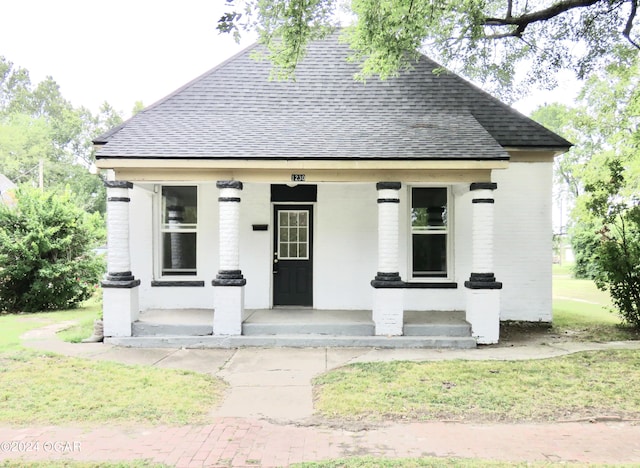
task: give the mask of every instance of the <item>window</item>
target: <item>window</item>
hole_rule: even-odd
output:
[[[162,186],[160,242],[160,265],[161,275],[195,276],[197,272],[197,254],[196,250],[197,240],[197,186]]]
[[[449,215],[449,190],[445,187],[412,187],[411,193],[411,265],[413,278],[446,278],[448,274],[448,247],[450,230]]]
[[[282,210],[278,212],[279,237],[278,242],[278,255],[280,259],[296,259],[298,260],[309,259],[309,254],[308,249],[309,243],[308,214],[308,210],[294,210],[286,211]]]

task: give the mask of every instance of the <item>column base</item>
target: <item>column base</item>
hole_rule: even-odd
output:
[[[373,292],[373,305],[372,316],[375,326],[375,334],[379,336],[399,336],[403,334],[403,314],[404,310],[403,303],[403,298],[404,290],[396,288],[376,288]]]
[[[502,289],[502,282],[497,282],[494,273],[471,273],[469,280],[464,283],[466,288],[471,289]]]
[[[242,324],[244,317],[244,285],[233,286],[226,285],[214,286],[214,312],[213,335],[242,335]]]
[[[478,344],[493,344],[498,343],[499,339],[500,323],[500,291],[497,289],[467,289],[466,296],[466,320],[471,324],[472,332],[472,336],[476,339]]]
[[[112,286],[105,284],[103,286],[103,309],[104,337],[128,337],[132,336],[132,323],[138,319],[139,315],[139,290],[137,286],[140,280],[134,280],[135,286]]]
[[[220,270],[212,282],[212,286],[243,286],[246,284],[246,280],[243,276],[241,270]]]

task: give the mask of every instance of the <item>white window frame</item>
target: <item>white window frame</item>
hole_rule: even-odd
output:
[[[408,186],[407,222],[408,226],[408,257],[407,262],[408,278],[413,282],[421,282],[425,283],[440,282],[449,282],[453,281],[454,269],[454,254],[453,250],[454,234],[454,207],[452,186],[443,184],[433,185],[428,185],[416,184]],[[446,276],[414,276],[413,263],[413,241],[414,229],[412,225],[412,221],[413,189],[425,188],[442,188],[446,189],[447,204],[447,222],[446,229],[420,232],[416,234],[422,235],[446,234]]]
[[[190,281],[199,279],[201,270],[199,266],[200,262],[200,248],[201,200],[201,192],[199,184],[187,183],[165,183],[154,185],[155,201],[154,217],[153,222],[154,233],[153,237],[155,246],[154,251],[154,278],[161,280]],[[163,235],[168,232],[196,233],[196,263],[195,274],[163,274]],[[164,218],[163,187],[195,187],[196,191],[197,215],[197,223],[193,224],[187,224],[184,226],[190,226],[177,229],[171,229],[163,222]]]

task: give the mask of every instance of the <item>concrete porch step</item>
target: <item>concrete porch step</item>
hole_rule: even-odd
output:
[[[242,332],[244,336],[297,335],[320,335],[343,336],[371,336],[375,334],[375,324],[371,321],[367,323],[282,323],[275,322],[269,323],[253,323],[245,322],[242,326]]]
[[[132,324],[132,332],[133,336],[140,337],[167,336],[199,336],[212,335],[213,331],[213,326],[204,324],[166,324],[141,321],[137,321]]]
[[[334,336],[310,334],[306,335],[259,335],[249,336],[243,335],[233,336],[141,336],[110,338],[106,338],[105,342],[119,346],[132,347],[167,348],[194,348],[198,349],[215,348],[260,347],[367,347],[390,348],[427,348],[450,349],[468,349],[476,347],[476,341],[471,337],[426,336]]]
[[[471,337],[471,326],[465,322],[463,323],[443,323],[417,324],[405,323],[403,330],[403,334],[406,336],[439,336],[462,337]]]

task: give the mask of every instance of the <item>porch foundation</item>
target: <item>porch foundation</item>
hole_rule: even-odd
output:
[[[244,286],[220,286],[215,288],[213,331],[213,335],[242,335],[242,323],[244,319]]]
[[[472,325],[472,336],[476,339],[478,344],[493,344],[498,343],[499,339],[500,313],[500,291],[497,289],[467,289],[466,308],[466,320]]]
[[[399,288],[375,288],[373,296],[373,305],[372,316],[375,326],[375,334],[379,336],[398,336],[403,334],[404,307],[403,300],[404,290]]]
[[[132,336],[132,323],[139,318],[139,287],[103,287],[103,312],[104,336],[111,337],[128,337]]]

